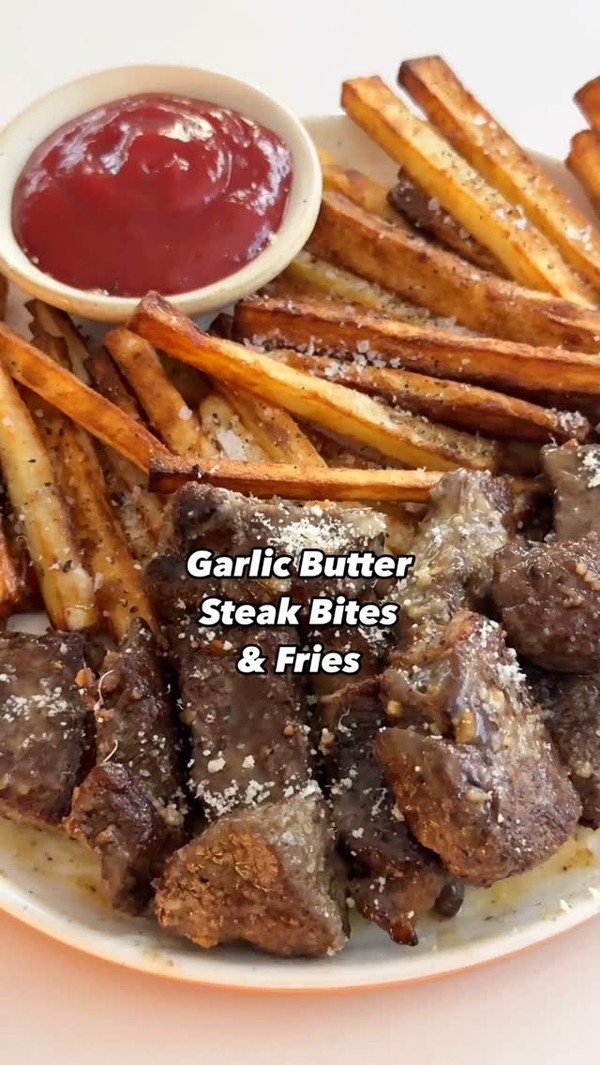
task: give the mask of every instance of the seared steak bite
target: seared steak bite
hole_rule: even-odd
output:
[[[494,594],[509,640],[521,655],[535,664],[554,670],[577,673],[594,671],[600,668],[600,534],[589,533],[578,541],[556,541],[544,544],[515,541],[497,554],[495,569]]]
[[[542,450],[543,467],[554,488],[554,531],[559,540],[575,540],[593,531],[600,532],[600,444],[577,445],[572,442],[559,447],[549,445]]]
[[[507,482],[486,472],[459,470],[443,476],[432,491],[429,509],[416,531],[411,547],[415,557],[415,565],[407,580],[397,591],[404,615],[403,632],[416,631],[423,625],[444,624],[452,618],[458,608],[467,606],[472,609],[484,608],[489,599],[493,574],[493,561],[495,553],[508,542],[514,526],[514,500]]]
[[[166,859],[185,837],[181,823],[169,824],[139,777],[125,766],[109,762],[99,764],[89,772],[77,790],[74,804],[66,826],[70,835],[88,845],[100,858],[102,879],[111,905],[121,912],[136,915],[145,912],[152,894],[152,882],[160,872]]]
[[[445,628],[436,643],[417,644],[395,655],[381,682],[386,710],[401,726],[380,732],[375,749],[409,825],[422,844],[438,853],[449,871],[469,883],[484,886],[540,864],[570,837],[580,815],[580,803],[558,758],[512,651],[506,647],[502,631],[496,623],[468,611],[461,611]]]
[[[277,645],[299,643],[298,633],[292,629],[236,628],[208,631],[192,623],[171,630],[171,642],[180,680],[181,719],[189,727],[191,735],[191,757],[189,765],[190,791],[202,802],[207,818],[212,821],[241,805],[255,806],[267,801],[276,801],[304,790],[310,777],[306,712],[298,677],[272,672]],[[256,644],[268,659],[264,674],[244,674],[235,667],[243,646]]]
[[[364,680],[346,687],[321,702],[320,716],[323,726],[321,741],[325,772],[329,783],[327,791],[339,848],[348,866],[348,890],[360,913],[380,926],[398,943],[415,944],[418,940],[415,926],[418,916],[432,908],[450,880],[437,856],[417,842],[397,805],[373,750],[374,739],[384,723],[377,680]],[[459,891],[457,910],[462,896]]]
[[[73,790],[82,778],[93,759],[91,735],[91,715],[85,704],[79,683],[84,680],[84,640],[80,635],[48,632],[40,637],[18,632],[0,634],[0,813],[12,818],[57,825],[69,811]]]
[[[100,857],[103,878],[113,905],[118,909],[133,913],[141,912],[150,900],[152,880],[160,871],[167,856],[183,843],[186,807],[182,791],[181,752],[170,694],[160,669],[154,637],[142,622],[136,621],[116,652],[108,651],[98,686],[98,697],[95,709],[97,764],[75,792],[70,816],[65,824],[69,833],[89,845]]]
[[[169,505],[158,555],[147,568],[147,589],[164,621],[171,622],[198,609],[204,596],[221,595],[240,601],[271,602],[284,593],[297,598],[330,594],[335,581],[316,578],[307,583],[296,577],[296,562],[303,548],[315,548],[331,554],[342,554],[349,550],[381,550],[386,524],[384,516],[367,509],[315,504],[303,506],[287,501],[270,502],[247,498],[234,492],[190,482],[176,492]],[[291,567],[292,578],[251,579],[246,575],[227,579],[190,577],[186,571],[186,562],[191,553],[199,549],[211,551],[216,555],[242,556],[250,554],[253,548],[272,547],[278,555],[288,555],[296,561]],[[363,584],[357,581],[357,591]]]
[[[198,548],[222,556],[249,556],[255,547],[269,547],[296,560],[304,545],[325,548],[338,533],[339,521],[319,506],[317,514],[293,504],[268,504],[198,484],[185,486],[174,496],[160,553],[148,568],[147,585],[159,615],[166,621],[172,657],[178,671],[182,719],[191,733],[190,783],[212,825],[170,860],[158,891],[157,912],[161,924],[205,946],[240,938],[275,953],[309,955],[335,952],[345,941],[346,912],[340,865],[333,852],[333,838],[324,799],[311,773],[309,734],[302,678],[291,673],[276,674],[273,669],[277,646],[301,640],[295,628],[239,627],[220,626],[209,630],[198,625],[199,610],[204,596],[268,603],[284,593],[300,597],[304,589],[292,565],[290,578],[257,579],[250,576],[193,578],[186,574],[186,559]],[[267,659],[265,674],[247,674],[236,667],[243,647],[255,644]]]
[[[253,809],[242,809],[221,818],[171,857],[156,890],[156,913],[161,926],[206,948],[228,942],[243,941],[274,954],[285,956],[318,956],[336,953],[345,943],[348,932],[331,832],[322,799],[315,785],[315,794],[264,804]]]
[[[448,915],[456,913],[462,903],[462,886],[447,872],[438,856],[418,843],[391,792],[373,749],[379,729],[389,720],[379,700],[379,684],[364,679],[383,667],[387,649],[385,640],[365,658],[367,668],[358,683],[343,685],[340,676],[319,703],[318,716],[323,728],[321,747],[325,755],[323,765],[339,846],[349,865],[349,891],[361,913],[379,924],[398,942],[417,943],[416,919],[435,904]],[[491,582],[494,550],[507,542],[513,520],[513,498],[506,484],[488,474],[459,471],[444,476],[433,491],[430,507],[416,531],[411,546],[416,561],[407,581],[398,585],[394,594],[403,610],[395,637],[404,645],[423,638],[435,639],[437,631],[465,601],[476,605],[486,602]],[[321,678],[315,678],[317,694],[322,695]],[[356,632],[347,631],[347,641],[356,640]]]
[[[536,696],[541,705],[545,724],[557,748],[561,760],[569,772],[571,780],[579,795],[582,805],[582,822],[600,829],[600,673],[580,676],[541,672],[530,679]]]

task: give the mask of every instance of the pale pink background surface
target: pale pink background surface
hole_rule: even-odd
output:
[[[507,1062],[552,1065],[578,1057],[598,1061],[598,1001],[600,990],[600,919],[555,941],[488,968],[433,983],[394,990],[337,996],[274,997],[218,992],[131,973],[73,952],[0,914],[0,1061],[3,1065],[113,1062],[152,1065],[169,1060],[229,1065],[295,1065],[336,1061],[405,1062],[461,1061],[461,1065],[503,1065]],[[434,0],[410,4],[402,0],[307,0],[298,3],[264,0],[171,0],[167,3],[114,0],[10,0],[1,11],[0,124],[42,92],[74,76],[102,67],[135,62],[177,62],[211,67],[253,81],[304,114],[335,111],[342,77],[377,72],[392,80],[400,58],[441,51],[524,143],[550,154],[564,156],[570,135],[583,124],[570,100],[575,88],[600,71],[600,5],[589,0],[498,0],[497,5],[465,0]]]

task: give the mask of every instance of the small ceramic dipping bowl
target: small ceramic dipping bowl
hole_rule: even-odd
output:
[[[33,150],[60,126],[102,104],[131,95],[151,93],[170,94],[200,99],[233,109],[271,129],[286,142],[292,157],[292,183],[282,223],[273,240],[251,261],[231,275],[203,287],[169,296],[170,302],[184,313],[196,315],[217,311],[260,288],[282,271],[304,245],[316,221],[321,195],[321,173],[314,145],[300,121],[288,110],[269,96],[246,83],[224,75],[206,70],[174,66],[144,65],[107,70],[72,81],[38,100],[17,116],[0,134],[0,270],[22,290],[66,311],[97,321],[116,322],[127,320],[138,303],[138,297],[120,297],[79,289],[63,283],[43,272],[28,258],[15,239],[11,222],[11,204],[15,183]]]

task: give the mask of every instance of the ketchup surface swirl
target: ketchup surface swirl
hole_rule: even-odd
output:
[[[276,134],[239,113],[208,102],[170,95],[151,94],[128,97],[97,108],[63,125],[34,150],[16,184],[11,205],[14,235],[27,256],[44,272],[78,289],[97,290],[116,296],[141,296],[152,288],[169,295],[201,287],[232,274],[258,255],[280,228],[291,184],[291,156],[287,145]]]

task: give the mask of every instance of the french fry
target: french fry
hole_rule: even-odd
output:
[[[141,409],[136,399],[125,383],[112,358],[104,348],[100,348],[89,354],[86,366],[95,387],[104,397],[117,406],[132,419],[141,423],[143,419]]]
[[[151,458],[167,451],[162,444],[142,426],[138,424],[118,408],[80,381],[70,372],[57,364],[48,356],[34,347],[5,325],[0,322],[0,362],[12,377],[88,430],[93,435],[128,458],[143,471],[148,471]]]
[[[266,455],[247,430],[227,397],[215,388],[201,402],[198,413],[203,430],[211,446],[214,458],[227,458],[258,462],[266,460]]]
[[[21,518],[30,554],[38,579],[47,612],[53,625],[58,629],[70,631],[91,628],[97,620],[92,580],[82,563],[78,546],[73,535],[65,502],[59,489],[51,461],[32,418],[4,366],[0,365],[0,404],[2,411],[0,422],[0,460],[10,500],[15,511]]]
[[[503,264],[514,279],[526,286],[560,296],[585,306],[594,306],[594,296],[545,237],[531,226],[520,208],[516,208],[491,186],[441,138],[428,123],[414,115],[379,77],[353,79],[342,84],[342,105],[353,120],[432,197],[436,198],[450,214]]]
[[[600,133],[600,76],[592,79],[579,89],[574,98],[582,113],[594,130]]]
[[[210,380],[193,368],[170,358],[163,353],[158,353],[161,363],[170,381],[180,394],[190,409],[196,411],[204,398],[210,393],[212,388]]]
[[[153,462],[150,474],[150,484],[154,490],[167,493],[174,492],[184,483],[197,480],[212,485],[264,498],[279,496],[290,499],[313,500],[332,500],[374,502],[425,502],[442,473],[427,471],[413,471],[390,469],[358,470],[323,467],[302,467],[298,465],[221,459],[209,462],[171,456],[165,456]]]
[[[143,588],[142,566],[134,561],[114,511],[107,500],[104,476],[91,439],[81,428],[68,421],[61,415],[54,415],[60,422],[55,454],[63,493],[69,504],[74,528],[90,572],[94,574],[94,586],[99,615],[117,641],[124,637],[135,617],[142,617],[156,630],[156,622]]]
[[[0,320],[3,320],[5,315],[8,290],[8,285],[5,277],[0,274]]]
[[[36,611],[43,610],[44,606],[36,574],[29,552],[23,527],[23,518],[15,513],[5,492],[2,504],[3,528],[7,548],[18,583],[18,593],[14,609],[19,612]]]
[[[35,298],[26,305],[32,317],[31,327],[34,338],[38,335],[42,334],[61,339],[66,345],[68,364],[77,377],[86,384],[90,384],[90,378],[86,364],[89,354],[85,344],[68,315],[63,311],[53,307]]]
[[[78,378],[88,383],[97,376],[101,386],[98,390],[137,421],[141,421],[141,414],[134,398],[129,392],[106,350],[102,348],[90,355],[67,315],[38,301],[34,301],[28,305],[33,318],[33,329],[38,338],[37,345],[61,365],[73,370]],[[162,520],[163,507],[160,500],[146,489],[147,480],[131,462],[112,449],[99,445],[103,477],[102,491],[107,492],[114,508],[118,508],[118,520],[128,544],[136,559],[144,564],[154,555]]]
[[[430,377],[423,374],[366,365],[329,358],[324,355],[314,356],[286,350],[273,352],[273,357],[293,367],[383,398],[391,403],[438,421],[473,432],[481,432],[493,437],[505,437],[511,440],[547,442],[555,439],[563,441],[573,438],[582,441],[590,434],[591,426],[584,416],[575,412],[563,412],[543,407],[515,397],[466,383]]]
[[[275,463],[253,463],[237,460],[221,460],[195,462],[193,459],[167,455],[153,460],[150,472],[150,485],[157,492],[172,493],[188,481],[196,481],[263,498],[278,496],[289,499],[320,500],[374,503],[425,503],[443,473],[433,471],[386,469],[359,470],[318,467],[314,469]],[[545,481],[514,477],[506,479],[516,493],[539,495],[547,494],[548,487]]]
[[[234,387],[245,389],[263,400],[281,405],[292,414],[370,447],[408,466],[424,466],[430,469],[451,469],[460,466],[495,470],[500,462],[497,447],[491,442],[405,414],[398,413],[367,396],[333,383],[315,378],[230,341],[208,336],[156,294],[151,293],[138,305],[130,324],[130,328],[172,355],[199,368]]]
[[[317,223],[307,246],[314,255],[350,270],[372,282],[382,285],[398,295],[483,334],[541,346],[561,346],[583,352],[600,351],[600,312],[543,293],[525,289],[495,275],[479,272],[457,256],[418,237],[413,237],[375,218],[337,194],[325,193]]]
[[[510,135],[463,85],[443,59],[437,55],[403,62],[399,72],[399,81],[437,129],[464,158],[500,193],[513,205],[522,207],[530,222],[556,246],[568,264],[592,285],[598,297],[600,293],[600,233],[552,180],[543,168],[530,158]]]
[[[20,580],[8,547],[4,529],[3,519],[0,523],[0,618],[9,617],[17,607],[22,591]]]
[[[596,212],[600,218],[600,130],[597,134],[594,130],[583,130],[574,135],[571,141],[570,151],[566,161],[566,165],[579,181]]]
[[[89,572],[93,574],[97,605],[101,617],[117,641],[126,634],[133,619],[139,616],[144,618],[152,628],[156,629],[156,623],[143,587],[142,567],[131,555],[115,508],[110,505],[104,476],[95,445],[86,431],[49,406],[32,397],[31,409],[51,455],[63,495],[69,507],[72,525]],[[69,362],[69,349],[63,337],[41,332],[39,339],[48,355],[59,363]]]
[[[387,187],[374,180],[358,170],[341,166],[319,149],[324,189],[342,194],[368,212],[387,222],[412,233],[412,229],[389,203]]]
[[[418,230],[424,233],[472,264],[484,270],[505,277],[510,276],[503,265],[485,248],[480,244],[442,208],[438,200],[430,197],[415,185],[401,170],[396,184],[388,194],[389,202],[406,220]]]
[[[301,251],[278,278],[276,282],[289,281],[288,287],[275,288],[272,294],[295,299],[299,294],[303,297],[316,298],[322,294],[331,299],[350,304],[356,304],[374,310],[381,311],[390,316],[406,321],[415,321],[428,322],[431,318],[430,312],[425,308],[408,303],[400,299],[393,293],[376,283],[370,282],[349,271],[314,257],[308,251]]]
[[[466,336],[429,327],[404,323],[368,312],[360,313],[323,302],[295,304],[270,297],[253,297],[237,304],[235,324],[236,336],[251,341],[256,336],[273,347],[305,347],[325,353],[355,352],[366,360],[366,354],[387,360],[391,368],[400,367],[436,377],[472,381],[493,387],[537,393],[542,387],[567,395],[576,392],[593,396],[600,396],[600,360],[592,355],[549,348],[542,348],[484,337]]]
[[[210,457],[206,444],[206,440],[197,417],[171,382],[163,368],[159,358],[152,346],[125,328],[119,327],[108,332],[105,338],[105,345],[133,390],[154,427],[172,452],[181,455],[191,454]]]
[[[324,460],[306,435],[287,412],[280,407],[262,402],[255,395],[229,388],[226,393],[231,405],[252,437],[271,462],[296,462],[307,466],[326,465]]]
[[[131,550],[137,559],[144,564],[154,555],[161,527],[164,506],[161,498],[147,489],[147,478],[134,464],[112,449],[100,445],[102,462],[108,492],[113,504],[119,508],[119,518]],[[136,401],[127,388],[106,349],[98,349],[87,359],[87,367],[98,391],[113,402],[134,419],[141,420],[141,413]]]

